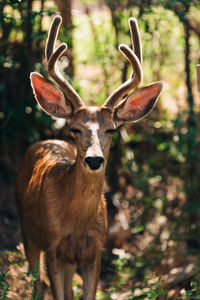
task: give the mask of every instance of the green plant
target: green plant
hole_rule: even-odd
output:
[[[26,289],[31,289],[31,295],[33,300],[37,300],[42,298],[43,296],[39,291],[36,295],[35,291],[35,287],[36,281],[39,281],[40,279],[39,271],[40,265],[39,261],[36,267],[34,273],[31,273],[31,279],[30,283],[26,286]],[[28,270],[26,274],[28,276],[30,276],[30,271]]]
[[[0,270],[0,298],[3,300],[8,300],[7,295],[10,290],[10,285],[7,280],[8,280],[8,272],[6,272],[1,269]]]

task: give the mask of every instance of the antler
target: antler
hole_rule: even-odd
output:
[[[59,71],[56,65],[57,62],[59,58],[67,48],[67,45],[64,43],[60,44],[55,50],[55,44],[59,30],[62,20],[61,16],[56,15],[53,20],[49,31],[48,38],[46,44],[45,54],[48,64],[48,71],[50,75],[60,87],[66,94],[69,99],[76,109],[77,108],[85,105],[81,98],[80,97],[69,83],[69,82],[64,79],[62,75]]]
[[[107,99],[104,104],[104,106],[111,107],[111,108],[115,106],[119,100],[121,100],[124,95],[129,91],[134,88],[139,84],[142,79],[142,71],[141,67],[142,59],[142,51],[141,47],[139,31],[137,21],[134,17],[129,19],[129,24],[131,36],[131,41],[133,50],[126,45],[122,44],[119,47],[119,49],[126,58],[128,59],[132,66],[133,70],[131,77],[113,92]]]

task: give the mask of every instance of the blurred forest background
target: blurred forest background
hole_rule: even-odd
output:
[[[18,215],[15,204],[14,189],[16,176],[20,161],[27,147],[36,141],[51,138],[67,138],[69,134],[67,126],[62,119],[58,120],[52,118],[41,111],[32,94],[29,77],[30,72],[36,71],[48,77],[44,57],[44,48],[50,23],[57,11],[63,16],[63,25],[58,39],[68,44],[67,54],[62,57],[59,67],[87,104],[101,105],[110,93],[130,75],[129,65],[118,51],[118,44],[123,43],[130,44],[128,18],[132,16],[138,19],[143,50],[143,68],[144,74],[143,85],[159,80],[164,81],[164,88],[155,110],[142,122],[123,127],[114,135],[110,158],[107,169],[107,182],[105,192],[109,213],[109,226],[106,250],[103,256],[101,278],[97,295],[97,299],[200,299],[200,168],[200,95],[197,89],[196,64],[200,62],[200,0],[104,0],[54,0],[0,0],[0,204],[0,299],[32,299],[34,278],[29,275],[21,241]],[[75,299],[81,299],[81,280],[78,273],[74,280]]]

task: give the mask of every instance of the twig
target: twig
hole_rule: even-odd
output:
[[[200,93],[200,64],[199,64],[196,66],[197,70],[197,84],[198,90]]]
[[[13,113],[9,112],[7,118],[4,123],[0,126],[0,130],[3,130],[7,125],[9,121],[12,114]]]
[[[173,268],[170,272],[169,274],[163,276],[163,283],[165,288],[170,288],[184,281],[189,279],[195,275],[199,272],[199,269],[196,262],[192,263],[189,263],[185,265],[181,266],[177,268]]]

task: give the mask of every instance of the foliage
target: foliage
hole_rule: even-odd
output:
[[[1,84],[0,88],[1,92],[1,112],[0,116],[1,126],[1,134],[0,141],[2,145],[1,150],[1,156],[3,157],[8,153],[9,165],[4,166],[5,168],[9,166],[16,166],[16,158],[20,157],[26,146],[39,138],[46,135],[43,129],[51,126],[53,120],[41,113],[34,100],[32,94],[29,81],[30,72],[35,69],[43,73],[43,65],[38,63],[41,59],[43,50],[43,40],[47,33],[41,27],[44,11],[38,11],[33,10],[33,1],[4,1],[0,3],[0,9],[2,16],[0,26],[1,35],[0,48],[0,54]],[[12,149],[14,148],[18,157],[12,157]],[[53,11],[46,11],[45,15],[51,15]],[[3,159],[0,164],[4,164]]]
[[[10,289],[10,285],[7,280],[8,274],[7,276],[7,272],[6,272],[1,269],[0,270],[0,295],[2,300],[6,300],[7,298],[7,294]]]
[[[168,292],[162,287],[162,281],[158,276],[146,275],[144,282],[139,282],[135,285],[132,285],[133,273],[134,268],[130,263],[133,259],[133,258],[129,253],[115,248],[114,253],[115,253],[113,261],[114,273],[109,279],[109,285],[105,293],[99,290],[97,292],[97,299],[115,299],[138,300],[143,299],[154,300],[159,299],[163,300],[170,299],[168,296]],[[20,294],[23,299],[30,299],[30,295],[34,299],[40,299],[42,296],[34,294],[34,283],[38,278],[38,269],[32,277],[29,272],[21,273],[19,268],[25,264],[24,258],[21,266],[21,263],[19,259],[17,264],[12,262],[9,264],[15,268],[8,272],[0,270],[0,296],[2,300],[12,299],[13,296],[12,291],[16,290],[17,286],[14,286],[18,280],[22,280],[23,285],[21,289]],[[186,288],[182,288],[180,299],[198,299],[200,295],[200,273],[198,273],[191,281]],[[82,286],[75,281],[73,283],[74,299],[81,299],[80,287]],[[138,256],[134,258],[134,265],[135,268],[144,266],[147,264],[143,260],[143,258]],[[13,252],[9,254],[13,261],[17,261],[17,259],[21,253]]]

